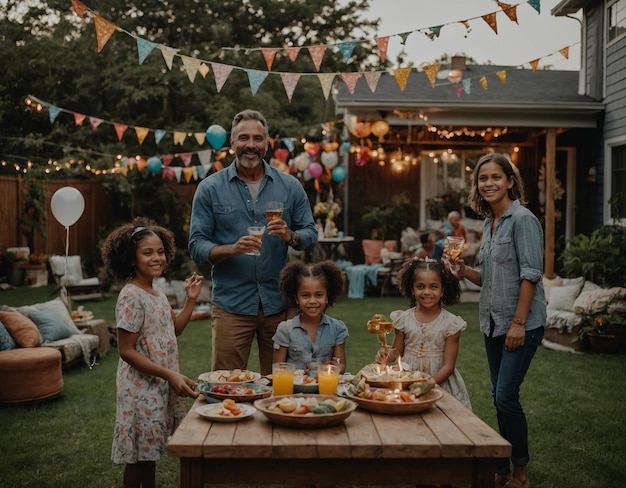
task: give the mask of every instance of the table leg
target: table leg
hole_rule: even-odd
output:
[[[194,458],[181,458],[180,463],[180,488],[202,488],[202,460]]]

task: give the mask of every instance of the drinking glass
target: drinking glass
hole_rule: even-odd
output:
[[[277,220],[282,218],[284,208],[282,202],[269,201],[266,205],[266,216],[269,221]]]
[[[336,395],[339,382],[339,366],[337,365],[324,364],[318,366],[318,379],[319,393],[326,395]]]
[[[465,241],[463,237],[449,236],[446,238],[447,242],[447,248],[448,254],[454,262],[461,254],[463,250]]]
[[[294,386],[295,364],[291,363],[280,362],[272,364],[272,380],[273,392],[275,396],[293,394],[294,390]]]
[[[260,227],[258,226],[251,226],[247,228],[248,235],[253,236],[260,240],[261,240],[265,231],[265,226]],[[246,253],[247,255],[260,256],[260,250],[256,250],[258,251],[254,251]]]

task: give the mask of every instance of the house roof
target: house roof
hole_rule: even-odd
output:
[[[437,79],[434,89],[424,72],[411,71],[405,90],[401,91],[394,76],[385,72],[381,77],[374,94],[369,88],[365,79],[361,76],[352,95],[344,83],[340,84],[336,97],[336,105],[338,112],[346,111],[363,119],[385,118],[391,125],[404,125],[415,124],[406,114],[402,117],[396,116],[394,112],[414,112],[427,117],[429,124],[470,125],[496,124],[523,127],[596,127],[598,115],[604,110],[604,105],[588,96],[578,94],[578,71],[568,71],[511,69],[511,67],[487,65],[468,65],[463,74],[463,80],[469,79],[471,84],[470,93],[456,94],[455,85],[444,79]],[[506,83],[502,84],[495,73],[506,70]],[[487,79],[488,89],[483,89],[479,81],[483,76]]]
[[[562,0],[551,10],[551,14],[555,16],[560,16],[575,14],[578,10],[582,9],[595,2],[598,0]]]

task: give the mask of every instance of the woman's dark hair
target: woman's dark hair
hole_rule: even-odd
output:
[[[459,280],[453,275],[449,269],[443,262],[439,260],[413,258],[405,261],[398,272],[397,280],[399,289],[403,296],[408,298],[412,307],[416,306],[417,302],[413,294],[413,285],[418,273],[425,270],[430,270],[434,271],[439,275],[443,288],[443,293],[441,301],[444,305],[451,305],[458,302],[460,298],[460,287]]]
[[[133,265],[136,259],[137,244],[148,235],[153,234],[158,236],[163,244],[165,257],[168,265],[172,262],[176,252],[175,238],[171,231],[160,226],[150,219],[141,217],[137,217],[130,223],[125,224],[113,230],[107,237],[101,249],[101,254],[106,270],[117,279],[124,280],[135,277],[135,270]]]
[[[320,262],[307,264],[301,261],[295,261],[291,262],[284,267],[280,274],[279,280],[280,290],[285,302],[292,306],[297,306],[296,298],[300,281],[306,277],[314,277],[320,279],[323,283],[327,292],[327,307],[331,307],[344,290],[344,278],[342,270],[333,261],[327,260]]]
[[[521,177],[517,168],[506,155],[494,153],[488,154],[480,158],[474,169],[472,176],[472,185],[470,190],[468,199],[470,207],[478,214],[482,217],[486,217],[492,214],[490,206],[480,195],[478,189],[478,179],[480,170],[483,165],[490,162],[494,162],[500,166],[505,174],[508,180],[512,180],[513,184],[512,188],[508,189],[508,195],[511,200],[519,200],[522,205],[526,205],[523,184]]]

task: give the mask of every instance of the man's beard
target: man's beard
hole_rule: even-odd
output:
[[[238,161],[244,168],[248,169],[252,169],[257,167],[262,161],[264,155],[259,150],[253,149],[246,149],[248,150],[243,150],[238,153],[237,156]],[[243,157],[239,157],[247,154],[254,154],[258,156],[258,159],[255,161],[251,161]]]

